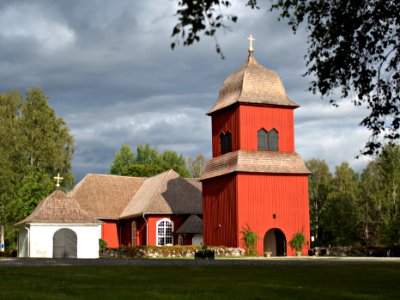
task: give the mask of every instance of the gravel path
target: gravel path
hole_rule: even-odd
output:
[[[26,259],[8,258],[0,258],[0,268],[4,266],[98,266],[164,266],[174,265],[191,266],[213,266],[236,265],[320,265],[327,264],[331,265],[356,264],[396,264],[400,266],[400,258],[380,258],[358,257],[283,257],[278,258],[254,258],[232,259],[220,258],[213,261],[207,260],[203,261],[191,259],[57,259],[35,258]]]

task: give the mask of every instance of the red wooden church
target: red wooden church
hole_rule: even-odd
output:
[[[269,249],[276,256],[294,255],[294,251],[287,244],[296,232],[303,232],[309,242],[309,232],[308,171],[301,157],[295,152],[294,133],[294,111],[299,105],[289,99],[279,76],[273,71],[265,68],[257,63],[250,45],[248,59],[240,69],[229,76],[223,83],[216,103],[207,114],[212,117],[212,159],[207,163],[205,173],[202,177],[203,191],[202,197],[203,205],[203,236],[205,245],[222,245],[234,247],[244,247],[241,231],[249,226],[259,237],[257,249],[259,256]]]

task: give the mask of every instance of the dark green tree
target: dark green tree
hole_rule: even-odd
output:
[[[120,151],[116,152],[113,163],[110,168],[110,173],[116,175],[123,175],[123,169],[135,163],[135,156],[131,148],[127,144],[123,144],[121,147]]]
[[[310,219],[311,233],[315,238],[317,244],[319,241],[319,237],[322,230],[323,232],[323,219],[324,211],[326,207],[327,203],[327,199],[330,188],[330,182],[332,178],[329,168],[325,161],[316,159],[312,159],[306,162],[306,167],[310,170],[312,174],[309,178],[309,190],[310,212]]]
[[[36,88],[27,91],[25,98],[17,91],[0,94],[0,138],[2,142],[0,146],[0,223],[5,224],[5,234],[6,242],[11,248],[15,246],[15,229],[11,226],[30,214],[40,200],[47,196],[55,187],[53,177],[59,172],[64,179],[61,185],[65,188],[71,188],[73,181],[73,176],[71,172],[71,163],[73,152],[73,139],[63,119],[57,118],[53,109],[48,105],[47,98],[40,89]]]
[[[360,234],[361,242],[366,245],[379,245],[380,239],[380,232],[383,220],[382,209],[383,190],[382,189],[382,179],[376,161],[371,161],[366,167],[361,174],[360,185],[360,191],[359,202],[361,214],[361,230]]]
[[[142,177],[151,177],[161,173],[167,170],[161,166],[157,165],[137,164],[132,164],[124,168],[121,175],[125,176]]]
[[[388,246],[396,246],[400,245],[400,225],[399,220],[400,214],[399,207],[400,195],[399,197],[400,181],[400,145],[388,144],[384,146],[381,154],[374,161],[370,162],[362,174],[361,179],[361,184],[360,207],[363,212],[362,216],[363,230],[361,235],[365,240],[366,244],[377,245],[382,244]]]
[[[400,204],[399,206],[400,198],[400,145],[388,144],[383,149],[382,153],[376,160],[377,171],[381,180],[380,181],[380,191],[382,191],[382,212],[381,214],[383,218],[382,223],[382,238],[384,243],[389,246],[400,246]]]
[[[190,173],[185,163],[184,157],[171,150],[166,150],[160,154],[157,148],[152,148],[149,144],[138,145],[136,151],[136,156],[128,145],[122,145],[121,150],[116,153],[113,164],[110,169],[112,174],[122,175],[126,176],[147,177],[153,176],[168,170],[172,169],[174,170],[183,177],[190,177]]]
[[[160,162],[159,153],[157,148],[153,148],[148,144],[141,145],[143,144],[137,146],[136,154],[136,163],[143,164],[152,165],[159,164]]]
[[[342,163],[340,166],[336,167],[335,174],[330,183],[330,190],[327,198],[327,202],[323,214],[323,239],[326,244],[341,245],[350,245],[357,241],[357,238],[360,226],[360,214],[358,202],[359,184],[358,174],[353,171],[349,166],[348,163]]]
[[[368,108],[369,114],[360,123],[371,131],[371,136],[361,153],[371,154],[380,152],[382,145],[380,138],[394,141],[400,138],[400,14],[400,6],[397,0],[324,1],[316,0],[274,0],[270,9],[279,11],[281,19],[286,19],[294,32],[304,23],[308,34],[308,51],[305,57],[308,69],[304,75],[313,75],[309,91],[329,97],[332,104],[337,105],[337,101],[332,95],[338,93],[340,98],[349,98],[357,107],[362,105]],[[177,23],[173,29],[172,36],[178,40],[170,46],[174,47],[179,39],[183,39],[183,45],[187,46],[199,41],[202,34],[215,38],[217,31],[229,27],[229,22],[236,22],[237,16],[226,13],[222,8],[228,8],[232,1],[216,0],[193,1],[185,0],[178,0]],[[251,8],[258,8],[258,0],[248,0],[243,2]],[[217,52],[222,53],[217,41],[216,46]]]

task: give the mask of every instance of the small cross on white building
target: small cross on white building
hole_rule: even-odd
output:
[[[60,177],[60,176],[59,172],[58,174],[55,178],[54,176],[54,180],[58,181],[57,182],[56,187],[59,188],[60,186],[60,181],[61,181],[65,178]]]

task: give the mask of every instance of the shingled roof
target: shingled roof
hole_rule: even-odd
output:
[[[29,223],[69,223],[92,224],[101,223],[101,222],[93,218],[79,206],[78,202],[72,197],[68,197],[64,192],[60,190],[56,190],[46,198],[42,200],[31,214],[23,220],[15,225],[19,225]]]
[[[199,216],[195,215],[190,215],[185,221],[175,232],[177,234],[199,234],[203,233],[203,222],[201,218]]]
[[[153,177],[147,178],[127,206],[120,215],[121,218],[126,218],[143,214],[143,213],[150,214],[202,214],[201,184],[198,180],[181,178],[175,171],[169,170]]]
[[[310,172],[305,165],[303,160],[297,153],[293,152],[292,153],[272,151],[257,151],[240,150],[228,153],[214,158],[207,162],[204,173],[200,180],[202,180],[235,172],[251,172],[258,173],[281,174],[310,174]]]
[[[68,194],[77,200],[82,208],[86,211],[93,217],[100,219],[118,219],[125,208],[144,182],[146,178],[96,174],[88,174],[80,183],[76,185],[74,189]]]
[[[215,112],[227,107],[236,103],[249,103],[291,107],[295,108],[299,106],[288,97],[286,93],[280,77],[273,71],[258,64],[252,54],[250,54],[248,59],[242,67],[227,78],[220,89],[219,96],[214,106],[207,114],[210,115]]]

